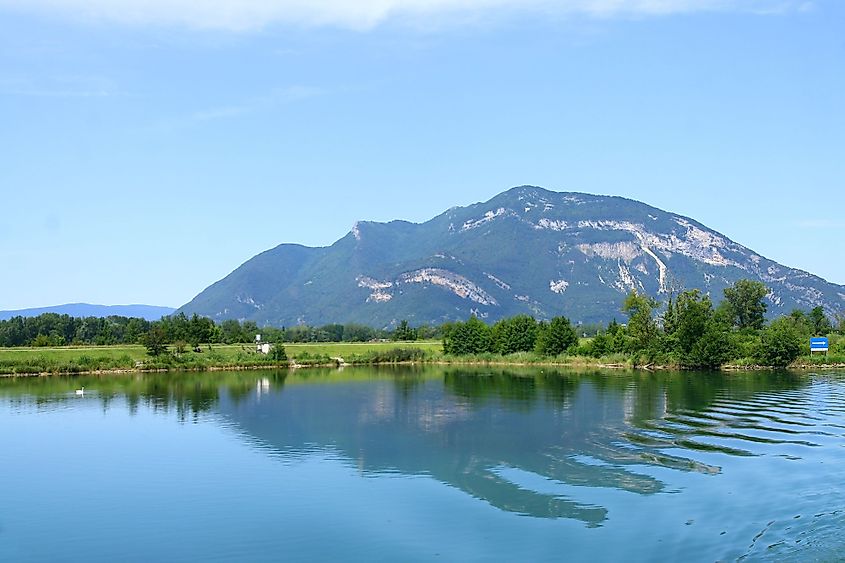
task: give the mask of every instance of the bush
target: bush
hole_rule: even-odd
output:
[[[752,330],[733,331],[730,335],[731,343],[734,350],[734,354],[736,358],[755,358],[758,352],[760,344],[760,333]]]
[[[762,331],[761,337],[757,352],[755,355],[762,365],[777,367],[785,367],[796,360],[801,353],[802,341],[792,322],[785,316],[774,321]]]
[[[595,358],[599,358],[611,352],[612,336],[602,333],[598,333],[593,339],[586,343],[579,346],[579,355],[589,356]]]
[[[305,365],[314,365],[331,364],[335,361],[327,355],[323,354],[311,354],[307,352],[301,352],[295,356],[295,360],[298,364]]]
[[[51,345],[51,339],[46,335],[42,334],[38,334],[34,340],[33,338],[32,345],[34,347],[46,347]]]
[[[135,362],[129,354],[122,354],[115,361],[117,366],[122,367],[134,367]]]
[[[683,363],[688,366],[695,367],[718,368],[736,356],[736,350],[731,338],[730,328],[719,323],[711,320],[700,338],[695,342],[690,353],[684,356]]]
[[[845,338],[839,335],[832,335],[829,337],[830,345],[830,354],[835,355],[841,355],[845,354]]]
[[[412,341],[417,340],[418,335],[416,330],[410,327],[407,320],[402,320],[400,324],[396,329],[392,335],[392,339],[399,341]]]
[[[285,349],[282,343],[277,343],[272,346],[269,356],[271,360],[279,362],[287,361],[288,359]]]

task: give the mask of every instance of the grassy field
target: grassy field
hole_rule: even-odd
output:
[[[156,358],[150,357],[144,347],[139,345],[58,347],[40,347],[0,348],[0,374],[44,373],[74,373],[90,371],[136,369],[206,369],[216,367],[255,367],[279,365],[268,357],[255,352],[254,345],[204,345],[201,353],[187,351],[175,357],[169,353]],[[357,362],[366,363],[374,360],[389,361],[391,353],[397,349],[416,351],[415,359],[440,354],[442,347],[439,341],[412,342],[320,343],[286,344],[285,349],[289,358],[298,363],[309,364],[329,363],[335,358],[341,358],[347,363]]]

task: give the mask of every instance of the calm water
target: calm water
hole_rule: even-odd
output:
[[[795,374],[621,374],[428,368],[420,369],[229,373],[0,380],[0,561],[115,561],[340,559],[345,560],[583,560],[595,561],[840,560],[845,553],[845,373]],[[84,384],[84,397],[73,393]]]

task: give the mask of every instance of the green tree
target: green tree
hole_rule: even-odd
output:
[[[599,358],[611,352],[612,348],[612,342],[613,336],[606,333],[600,332],[585,345],[585,354],[595,358]]]
[[[396,341],[413,341],[417,339],[417,334],[416,330],[410,327],[407,320],[402,320],[399,325],[393,333],[392,339]]]
[[[812,319],[803,311],[795,308],[788,316],[782,317],[783,322],[789,322],[795,330],[801,340],[807,340],[815,334]]]
[[[682,292],[672,306],[671,302],[667,312],[671,312],[672,323],[666,328],[666,332],[671,336],[675,350],[679,355],[682,362],[687,362],[691,353],[708,328],[708,324],[713,317],[713,308],[709,296],[701,294],[698,289]]]
[[[443,347],[446,354],[457,355],[467,355],[493,352],[493,341],[491,328],[473,315],[467,322],[457,322],[444,329]]]
[[[249,343],[254,342],[255,336],[261,332],[258,328],[257,324],[253,321],[244,321],[241,330],[241,342],[245,343]]]
[[[149,330],[150,323],[144,319],[138,318],[130,318],[126,324],[125,335],[125,343],[137,343],[142,336]]]
[[[146,348],[149,355],[157,357],[167,350],[166,341],[166,336],[162,327],[156,324],[142,337],[142,343]]]
[[[242,336],[242,332],[240,323],[237,320],[229,319],[223,321],[221,325],[222,341],[228,344],[245,342]]]
[[[538,354],[546,356],[557,356],[565,352],[572,347],[578,345],[578,337],[569,319],[562,316],[558,316],[551,319],[548,324],[543,324],[540,329],[537,337],[536,346],[536,350]]]
[[[808,319],[814,336],[827,336],[833,329],[832,325],[821,306],[814,307],[809,315]]]
[[[684,364],[690,367],[696,367],[717,368],[736,357],[736,348],[731,337],[731,327],[727,322],[723,322],[715,315],[707,321],[704,331],[694,344],[689,352],[684,356]]]
[[[220,343],[224,341],[223,333],[222,328],[218,325],[214,325],[212,331],[210,341],[209,343]]]
[[[189,337],[189,333],[190,321],[184,313],[181,312],[175,316],[163,317],[160,322],[162,328],[165,332],[167,338],[169,342],[182,341],[188,341]]]
[[[520,352],[529,352],[535,349],[538,327],[536,320],[528,315],[518,315],[513,317],[498,321],[492,328],[493,345],[495,351],[504,355]]]
[[[421,325],[416,328],[417,339],[421,340],[436,339],[442,337],[442,332],[440,327],[435,325]]]
[[[52,345],[52,342],[49,336],[44,334],[38,334],[31,344],[34,347],[47,347]]]
[[[207,343],[211,341],[213,333],[214,323],[209,318],[200,316],[194,313],[188,322],[187,331],[187,335],[192,348],[197,349],[201,343]]]
[[[834,315],[835,330],[840,334],[845,335],[845,311],[839,312]]]
[[[606,333],[609,338],[608,341],[608,348],[607,352],[614,353],[624,353],[628,348],[628,338],[626,329],[614,319],[608,325]]]
[[[312,340],[311,335],[311,328],[304,326],[296,326],[292,327],[288,327],[285,331],[285,342],[308,342]]]
[[[343,336],[343,340],[349,342],[365,342],[375,338],[375,331],[371,328],[367,326],[359,324],[348,324],[344,326]]]
[[[270,353],[270,358],[274,361],[281,362],[289,360],[282,342],[278,342],[272,345]]]
[[[764,325],[767,306],[764,300],[768,293],[768,288],[761,282],[744,279],[738,281],[732,286],[724,289],[724,296],[732,315],[734,325],[740,329],[749,329],[760,330]]]
[[[793,320],[787,317],[781,317],[774,321],[762,331],[757,353],[757,359],[761,364],[774,367],[785,367],[797,359],[801,350],[802,340]]]
[[[652,347],[656,342],[658,334],[657,325],[652,313],[657,306],[656,301],[646,296],[640,295],[633,290],[626,298],[623,305],[623,310],[629,317],[627,332],[632,338],[632,345],[635,351],[643,351]]]
[[[321,329],[328,337],[328,341],[333,342],[342,342],[344,339],[344,326],[340,324],[330,324],[322,326]]]

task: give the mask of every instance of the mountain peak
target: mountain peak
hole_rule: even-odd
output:
[[[425,223],[358,221],[341,243],[322,249],[287,250],[253,258],[181,309],[221,319],[238,318],[276,325],[356,322],[385,327],[405,318],[415,324],[434,323],[466,318],[471,314],[491,320],[524,312],[543,319],[562,314],[578,322],[606,321],[619,316],[623,299],[632,290],[658,297],[677,290],[697,288],[719,300],[724,288],[743,278],[758,279],[769,287],[770,312],[775,314],[821,306],[830,314],[845,309],[845,288],[800,271],[773,262],[689,218],[667,212],[630,199],[573,192],[555,192],[534,186],[518,186],[479,204],[453,208]]]
[[[551,203],[577,203],[586,197],[597,197],[573,192],[555,192],[540,187],[528,185],[523,185],[512,188],[493,197],[488,203],[503,203],[507,202],[516,205],[526,204],[536,206]]]

